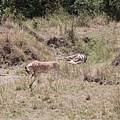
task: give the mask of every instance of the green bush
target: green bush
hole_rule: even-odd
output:
[[[93,0],[95,1],[91,0],[2,0],[1,5],[2,3],[3,13],[4,14],[6,14],[6,12],[9,8],[10,13],[15,15],[16,16],[20,14],[28,18],[32,18],[38,16],[43,16],[52,14],[59,11],[61,7],[63,10],[64,11],[70,13],[68,14],[73,14],[79,16],[81,16],[81,14],[85,16],[88,15],[92,17],[93,17],[96,15],[105,14],[114,19],[119,21],[120,19],[120,1],[118,0]]]

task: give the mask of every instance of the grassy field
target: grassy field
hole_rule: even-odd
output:
[[[114,21],[108,23],[106,19],[101,16],[92,20],[88,18],[85,22],[86,23],[83,27],[81,21],[64,17],[58,16],[61,18],[48,18],[50,19],[37,18],[32,20],[28,20],[24,22],[20,26],[17,24],[8,20],[0,26],[0,61],[1,65],[0,72],[0,120],[119,120],[120,118],[120,65],[115,66],[113,62],[119,54],[120,48],[120,23],[112,22]],[[60,69],[59,73],[54,73],[54,75],[42,74],[38,77],[33,85],[33,92],[30,92],[29,85],[32,80],[26,73],[24,68],[29,62],[35,59],[42,61],[47,61],[54,60],[58,61],[60,65]],[[74,54],[77,53],[81,53],[86,54],[88,58],[87,63],[82,63],[77,65],[73,65],[68,63],[64,60],[60,60],[60,58],[64,58],[65,56]],[[46,45],[47,41],[54,37],[59,38],[63,38],[67,41],[68,45],[67,47],[60,47],[54,50],[54,51]],[[90,39],[90,42],[86,43],[82,40],[86,37]]]

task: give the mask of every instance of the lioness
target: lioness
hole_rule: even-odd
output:
[[[49,72],[54,70],[58,71],[59,69],[59,63],[55,62],[57,61],[42,62],[35,60],[37,61],[34,61],[30,63],[26,66],[25,65],[25,69],[28,74],[32,73],[32,78],[33,76],[36,77],[38,76],[38,72],[39,74],[42,73],[49,73]],[[34,78],[34,80],[29,86],[32,92],[32,86],[35,80]]]
[[[27,73],[30,74],[32,72],[33,72],[32,75],[32,76],[36,77],[38,74],[39,73],[47,73],[53,70],[59,70],[59,63],[58,63],[55,61],[42,62],[35,60],[37,61],[34,61],[30,63],[26,66],[25,67]]]

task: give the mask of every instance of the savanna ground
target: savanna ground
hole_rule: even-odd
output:
[[[0,63],[1,63],[0,67],[0,119],[3,120],[9,119],[24,120],[120,120],[120,63],[114,65],[114,60],[120,53],[120,23],[113,22],[108,22],[105,18],[101,16],[92,20],[88,18],[83,21],[75,20],[67,20],[67,18],[61,17],[60,19],[56,18],[57,19],[50,18],[48,19],[38,18],[24,22],[20,26],[12,21],[8,20],[0,26],[0,52],[1,56]],[[54,77],[46,74],[42,74],[38,77],[33,85],[33,95],[29,88],[29,84],[32,79],[26,73],[24,68],[29,62],[35,59],[42,61],[46,61],[55,60],[60,63],[60,69],[59,73],[54,73]],[[74,54],[76,53],[81,53],[86,54],[88,58],[87,63],[83,63],[76,65],[69,64],[64,60],[60,60],[66,56]],[[54,50],[47,46],[46,45],[47,41],[54,37],[58,38],[62,38],[67,42],[67,46],[63,46],[55,49]],[[86,43],[82,40],[87,37],[90,41]]]

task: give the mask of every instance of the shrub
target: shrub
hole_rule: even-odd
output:
[[[28,18],[33,18],[33,17],[49,15],[55,12],[55,13],[59,11],[61,7],[62,8],[64,12],[65,11],[69,13],[69,14],[73,14],[81,17],[86,16],[90,16],[93,18],[94,16],[102,14],[103,15],[104,13],[110,17],[116,20],[120,20],[120,14],[119,16],[120,10],[120,1],[118,0],[100,0],[96,1],[86,0],[31,0],[27,1],[23,0],[19,1],[15,0],[2,0],[1,5],[2,3],[3,13],[5,16],[9,16],[14,15],[14,16],[19,18],[20,19],[24,16]]]

